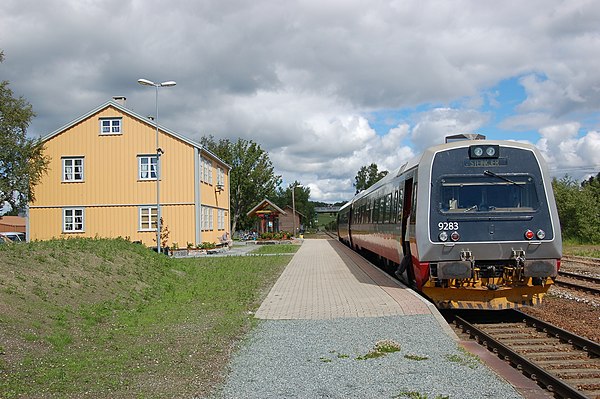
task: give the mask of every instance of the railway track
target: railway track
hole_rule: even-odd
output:
[[[564,271],[559,271],[558,279],[555,280],[555,284],[560,287],[586,292],[590,294],[596,295],[600,295],[600,278],[598,278],[577,273],[568,272]]]
[[[562,398],[579,399],[600,398],[600,345],[516,310],[499,313],[475,312],[457,312],[450,317],[458,330],[489,349],[557,396]]]
[[[563,255],[562,259],[562,262],[567,262],[589,266],[598,267],[600,270],[600,258],[594,258],[578,256],[567,255]]]

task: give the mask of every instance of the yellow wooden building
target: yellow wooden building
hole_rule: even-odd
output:
[[[79,236],[92,237],[121,237],[143,242],[146,246],[156,246],[157,220],[157,195],[156,166],[159,161],[160,189],[160,205],[163,232],[169,230],[168,245],[176,243],[180,248],[204,242],[218,242],[225,232],[230,233],[229,166],[197,142],[159,125],[159,147],[163,154],[157,157],[156,138],[156,126],[153,120],[139,115],[127,108],[124,97],[116,97],[44,137],[45,154],[51,158],[48,171],[36,188],[36,201],[29,204],[28,237],[32,240]]]

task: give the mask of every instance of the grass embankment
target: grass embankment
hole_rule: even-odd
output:
[[[591,257],[596,258],[600,258],[600,245],[586,244],[580,244],[573,242],[569,241],[565,241],[563,244],[563,252],[565,255],[580,256]]]
[[[121,240],[73,239],[0,246],[0,398],[29,397],[187,397],[206,394],[220,382],[229,355],[235,343],[254,323],[253,312],[288,262],[289,256],[171,259],[154,253],[144,247]]]

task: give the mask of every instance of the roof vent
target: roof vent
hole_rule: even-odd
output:
[[[450,136],[446,136],[445,141],[447,143],[466,140],[485,140],[486,136],[480,134],[472,133],[462,133],[464,134],[459,134]]]
[[[113,96],[113,100],[117,103],[122,106],[126,106],[126,97],[124,96]]]

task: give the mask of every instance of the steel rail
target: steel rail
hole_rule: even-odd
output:
[[[559,271],[559,278],[553,282],[558,286],[564,287],[570,289],[581,291],[595,295],[600,295],[600,278],[574,273]],[[574,282],[567,281],[560,279],[560,277],[564,277],[585,282],[592,284],[595,284],[595,286],[590,286],[586,285],[578,284]]]
[[[563,271],[559,271],[559,276],[562,276],[575,279],[592,283],[600,285],[600,278],[584,275],[579,273],[575,273]]]
[[[600,295],[600,289],[598,288],[591,287],[574,283],[558,280],[556,280],[555,283],[558,287],[559,286],[571,289],[588,293],[595,295]]]
[[[600,344],[577,335],[571,332],[558,327],[523,312],[515,308],[514,312],[527,324],[539,330],[550,334],[557,338],[576,346],[587,352],[596,356],[600,357]]]
[[[595,258],[578,256],[568,255],[563,255],[561,260],[564,262],[578,263],[580,264],[592,266],[596,266],[600,267],[600,258]]]
[[[508,346],[503,344],[481,329],[459,316],[455,316],[455,323],[462,331],[505,360],[509,362],[532,379],[538,382],[548,390],[557,394],[564,398],[575,399],[590,399],[576,389],[540,367],[531,361],[514,351]]]

